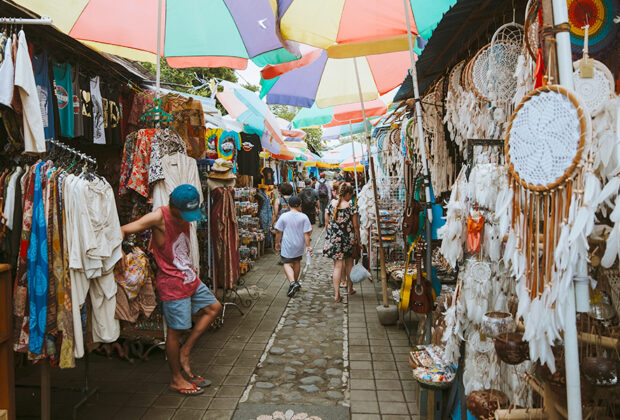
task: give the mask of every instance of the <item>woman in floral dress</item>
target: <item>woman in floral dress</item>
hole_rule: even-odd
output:
[[[352,257],[354,248],[359,242],[358,216],[350,204],[354,192],[352,186],[348,184],[341,184],[339,192],[339,197],[337,203],[330,203],[327,209],[328,218],[327,235],[323,255],[334,260],[334,268],[332,277],[334,289],[334,301],[339,302],[343,299],[340,295],[340,284],[341,278],[347,278],[347,269],[346,261]],[[348,281],[348,294],[352,296],[355,292],[352,285],[352,282]]]

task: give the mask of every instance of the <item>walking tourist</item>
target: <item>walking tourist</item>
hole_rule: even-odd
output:
[[[305,179],[305,188],[298,194],[302,201],[302,212],[307,215],[312,225],[316,224],[316,218],[317,212],[320,212],[319,205],[319,197],[318,193],[312,186],[312,181],[309,179]]]
[[[312,228],[309,218],[305,214],[301,212],[302,204],[302,200],[297,196],[291,196],[288,200],[290,210],[282,215],[275,224],[276,234],[275,244],[276,250],[280,251],[285,273],[289,282],[289,289],[287,294],[290,298],[299,290],[301,286],[298,281],[301,270],[301,261],[304,253],[311,253],[311,238]]]
[[[339,303],[342,299],[340,294],[341,280],[346,279],[345,287],[347,287],[349,296],[355,294],[352,283],[348,277],[351,268],[347,267],[347,258],[352,261],[354,246],[360,242],[358,217],[350,203],[354,192],[352,186],[346,183],[341,185],[339,193],[339,197],[335,204],[330,203],[326,213],[328,217],[328,222],[326,242],[323,252],[325,256],[334,260],[334,268],[332,276],[334,291],[334,300]]]
[[[273,228],[276,222],[282,214],[289,211],[289,206],[288,199],[292,196],[294,191],[292,185],[286,182],[283,183],[278,186],[278,194],[274,204],[273,213],[271,224],[272,228]]]
[[[186,183],[175,188],[170,195],[170,201],[168,205],[160,207],[137,220],[121,227],[123,236],[141,232],[148,229],[152,230],[151,248],[159,269],[156,278],[157,292],[162,303],[162,311],[168,327],[166,342],[167,359],[172,375],[169,388],[188,396],[202,394],[205,387],[210,386],[210,381],[192,372],[190,365],[190,353],[197,340],[221,312],[222,306],[207,287],[198,277],[191,260],[190,223],[199,220],[201,216],[199,191],[193,186]],[[191,329],[190,335],[181,347],[180,343],[182,331]],[[199,316],[192,329],[192,315]]]
[[[319,227],[325,227],[325,212],[328,205],[331,199],[332,188],[327,181],[325,177],[325,173],[320,173],[320,179],[316,183],[316,190],[318,194],[319,198],[319,203],[320,207],[319,214]]]

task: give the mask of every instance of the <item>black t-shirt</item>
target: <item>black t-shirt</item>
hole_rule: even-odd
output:
[[[262,148],[259,136],[254,134],[241,133],[241,147],[238,154],[237,159],[239,174],[242,175],[248,175],[258,177],[259,175],[260,161],[259,154]]]
[[[81,102],[83,125],[83,131],[84,137],[87,141],[92,142],[93,140],[93,130],[92,107],[92,103],[90,91],[90,77],[84,73],[80,73],[79,78],[79,83],[81,98]]]
[[[110,83],[104,82],[102,85],[102,99],[104,111],[104,123],[106,143],[118,146],[122,145],[121,120],[122,116],[119,104],[119,88],[117,83]]]
[[[266,167],[268,168],[263,168],[262,172],[263,180],[263,184],[266,185],[274,185],[274,173],[273,169]]]

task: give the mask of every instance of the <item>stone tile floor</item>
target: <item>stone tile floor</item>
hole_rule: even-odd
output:
[[[366,281],[357,287],[358,293],[348,298],[348,305],[330,303],[331,262],[318,255],[323,246],[318,230],[314,235],[317,242],[313,264],[308,272],[304,290],[289,303],[286,280],[275,254],[268,252],[245,277],[246,285],[259,294],[243,317],[233,309],[227,310],[224,327],[207,332],[199,341],[192,355],[193,368],[214,383],[204,394],[194,397],[185,397],[168,391],[169,372],[162,351],[154,351],[148,361],[131,363],[115,358],[109,359],[95,355],[90,356],[90,385],[98,387],[99,392],[80,408],[77,418],[90,420],[105,419],[232,419],[250,419],[256,413],[266,414],[272,407],[297,413],[317,409],[317,416],[323,419],[349,418],[355,420],[419,419],[418,392],[408,364],[409,345],[404,331],[396,326],[384,327],[377,321],[376,310],[380,296],[379,284]],[[84,362],[75,369],[67,370],[52,369],[52,394],[52,419],[71,419],[72,407],[81,397],[80,392],[64,389],[82,387],[84,380]],[[16,389],[17,413],[20,419],[40,418],[40,391],[23,385],[38,385],[41,374],[37,366],[16,369],[16,380],[21,386]],[[267,359],[282,355],[273,354],[274,346],[290,350],[299,342],[298,349],[310,346],[309,360],[302,360],[307,351],[295,353],[290,362],[301,361],[304,369],[317,369],[304,373],[298,364],[289,363],[282,357],[277,369],[268,368]],[[257,382],[271,383],[277,392],[276,385],[292,384],[294,398],[284,389],[265,400],[252,398],[258,391]],[[311,380],[318,389],[309,399],[305,390],[299,388],[313,376],[319,377]],[[287,368],[295,370],[295,378],[279,374]],[[289,310],[279,331],[274,334],[288,306]],[[329,369],[341,370],[341,375],[328,375]],[[301,327],[296,334],[293,323],[285,326],[288,319]],[[326,325],[313,328],[311,324],[317,321]],[[312,353],[311,348],[321,349],[324,354]],[[337,377],[342,382],[338,384],[329,380]],[[327,364],[317,363],[315,359],[324,359]],[[348,349],[348,360],[341,355]],[[283,329],[288,335],[278,335]],[[349,333],[345,340],[345,326]]]

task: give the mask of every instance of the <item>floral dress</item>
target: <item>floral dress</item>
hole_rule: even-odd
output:
[[[335,220],[331,220],[331,215],[335,208],[331,202],[326,211],[330,217],[327,229],[327,234],[324,248],[323,255],[334,260],[340,260],[352,257],[354,247],[356,243],[355,231],[353,222],[354,212],[353,207],[349,207],[342,209],[337,209],[337,216]]]

